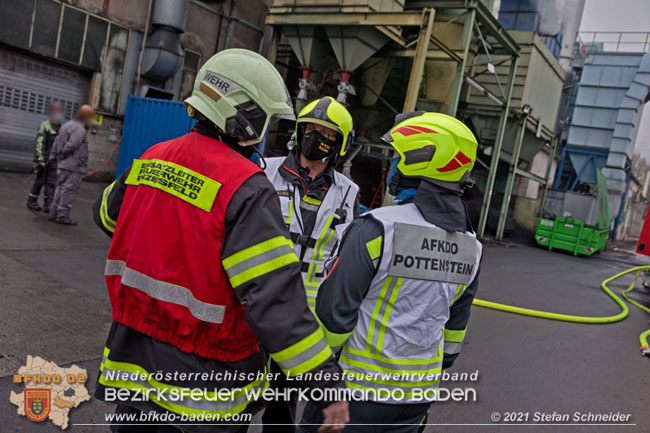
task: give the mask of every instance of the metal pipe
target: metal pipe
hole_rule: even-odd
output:
[[[523,169],[517,168],[515,170],[515,174],[518,176],[524,177],[524,178],[532,180],[542,185],[546,185],[546,179],[531,172],[529,172]]]
[[[540,207],[538,216],[541,218],[543,213],[544,206],[547,194],[550,181],[549,180],[552,167],[555,157],[557,149],[558,140],[556,136],[551,142],[551,148],[549,157],[546,168],[545,175],[546,182],[543,186],[542,194],[540,203]]]
[[[468,54],[471,43],[471,39],[476,13],[476,9],[471,9],[468,14],[465,20],[461,42],[461,48],[463,51],[463,55],[461,61],[457,64],[457,69],[452,88],[451,98],[448,113],[451,116],[456,116],[458,106],[459,102]]]
[[[222,26],[222,35],[220,35],[220,46],[216,48],[218,48],[218,50],[222,50],[226,48],[226,43],[229,38],[231,31],[231,19],[226,23],[226,27],[224,30]],[[232,16],[235,5],[234,0],[230,0],[229,4],[228,15],[226,16]]]
[[[278,49],[281,37],[281,33],[280,29],[276,26],[272,26],[272,35],[269,47],[269,50],[267,58],[271,64],[275,65],[277,61]]]
[[[439,47],[441,51],[443,51],[445,54],[458,63],[462,62],[463,58],[460,56],[453,50],[449,47],[445,45],[442,41],[437,38],[432,34],[431,38],[431,42],[435,45]]]
[[[434,20],[435,10],[431,8],[422,10],[422,22],[417,42],[416,50],[411,69],[404,105],[403,112],[409,112],[414,111],[416,106],[423,72],[424,68]]]
[[[137,95],[139,94],[140,83],[142,67],[143,57],[146,45],[146,42],[149,30],[152,12],[153,6],[153,0],[149,0],[149,5],[146,24],[145,29],[142,40],[141,49],[139,56],[136,78],[135,88],[133,93]]]
[[[521,130],[515,143],[509,169],[508,177],[506,182],[506,186],[502,203],[501,210],[497,226],[496,236],[497,240],[501,240],[504,235],[505,227],[507,220],[509,205],[516,175],[516,169],[518,166],[519,158],[523,140],[525,133],[528,116],[524,115],[521,126]]]
[[[497,105],[503,107],[505,104],[501,99],[471,77],[467,74],[465,74],[464,81],[466,82],[475,89],[482,93],[485,96]]]
[[[506,104],[501,114],[498,127],[497,134],[491,157],[489,174],[486,184],[477,233],[480,237],[484,235],[487,222],[488,213],[493,191],[504,135],[510,108],[511,99],[517,70],[518,61],[518,57],[513,56],[510,67],[509,75],[509,79],[506,91]]]
[[[559,190],[560,186],[562,173],[564,168],[565,160],[567,156],[567,151],[566,146],[562,149],[562,154],[560,164],[556,172],[555,180],[554,185],[554,189]]]

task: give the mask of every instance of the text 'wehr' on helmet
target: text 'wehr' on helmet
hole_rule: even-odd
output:
[[[191,117],[197,117],[197,112],[212,122],[226,134],[237,139],[241,145],[255,144],[265,136],[270,121],[273,116],[295,120],[291,98],[280,74],[271,63],[259,54],[243,49],[228,49],[215,54],[200,68],[195,81],[192,95],[184,101]]]

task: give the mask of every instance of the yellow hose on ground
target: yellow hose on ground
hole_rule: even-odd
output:
[[[637,272],[635,279],[632,283],[622,294],[626,301],[650,313],[650,309],[628,298],[627,294],[634,289],[637,280],[642,270],[650,270],[650,266],[638,266],[627,270],[608,278],[601,283],[601,287],[610,298],[621,308],[621,312],[615,316],[598,317],[594,317],[571,315],[548,312],[526,308],[519,307],[478,299],[474,299],[473,304],[478,306],[516,314],[524,315],[553,320],[579,323],[596,324],[604,324],[617,322],[626,318],[629,312],[627,305],[614,293],[607,286],[608,283],[632,272]],[[640,335],[640,339],[642,354],[650,357],[650,348],[647,340],[650,335],[650,329]]]
[[[621,293],[624,299],[629,303],[636,306],[641,309],[642,309],[650,314],[650,308],[647,307],[631,299],[626,295],[635,289],[635,284],[641,273],[641,270],[638,270],[633,283],[625,290]],[[641,334],[639,337],[642,353],[646,355],[650,356],[650,348],[647,340],[650,335],[650,329]]]

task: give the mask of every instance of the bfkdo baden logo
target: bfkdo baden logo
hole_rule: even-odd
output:
[[[24,417],[33,422],[42,422],[48,420],[65,431],[69,425],[69,412],[91,398],[85,386],[87,379],[87,371],[75,365],[63,367],[39,357],[27,356],[26,362],[13,377],[14,389],[10,394],[10,402],[17,407],[17,414]],[[5,431],[1,426],[0,431]],[[37,431],[36,426],[33,431]]]
[[[27,418],[35,422],[41,422],[49,417],[51,405],[51,389],[24,389],[24,408]]]

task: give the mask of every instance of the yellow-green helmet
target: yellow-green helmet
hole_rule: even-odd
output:
[[[196,112],[200,113],[229,135],[238,139],[240,143],[248,144],[261,140],[265,135],[271,117],[276,116],[295,119],[291,98],[281,76],[272,64],[259,54],[245,49],[228,49],[215,54],[201,67],[196,78],[192,95],[184,101],[191,117],[197,117]]]
[[[320,124],[337,130],[341,136],[341,144],[339,152],[341,156],[345,155],[351,144],[354,140],[353,122],[352,117],[346,108],[340,103],[333,98],[328,96],[310,102],[302,109],[298,116],[296,124],[296,137],[298,146],[300,146],[302,135],[300,124],[310,122]]]
[[[402,113],[396,117],[396,124],[381,138],[394,147],[401,157],[397,167],[400,173],[405,176],[453,182],[457,182],[463,179],[472,169],[475,163],[478,144],[475,137],[468,127],[458,120],[445,114],[424,112]]]

